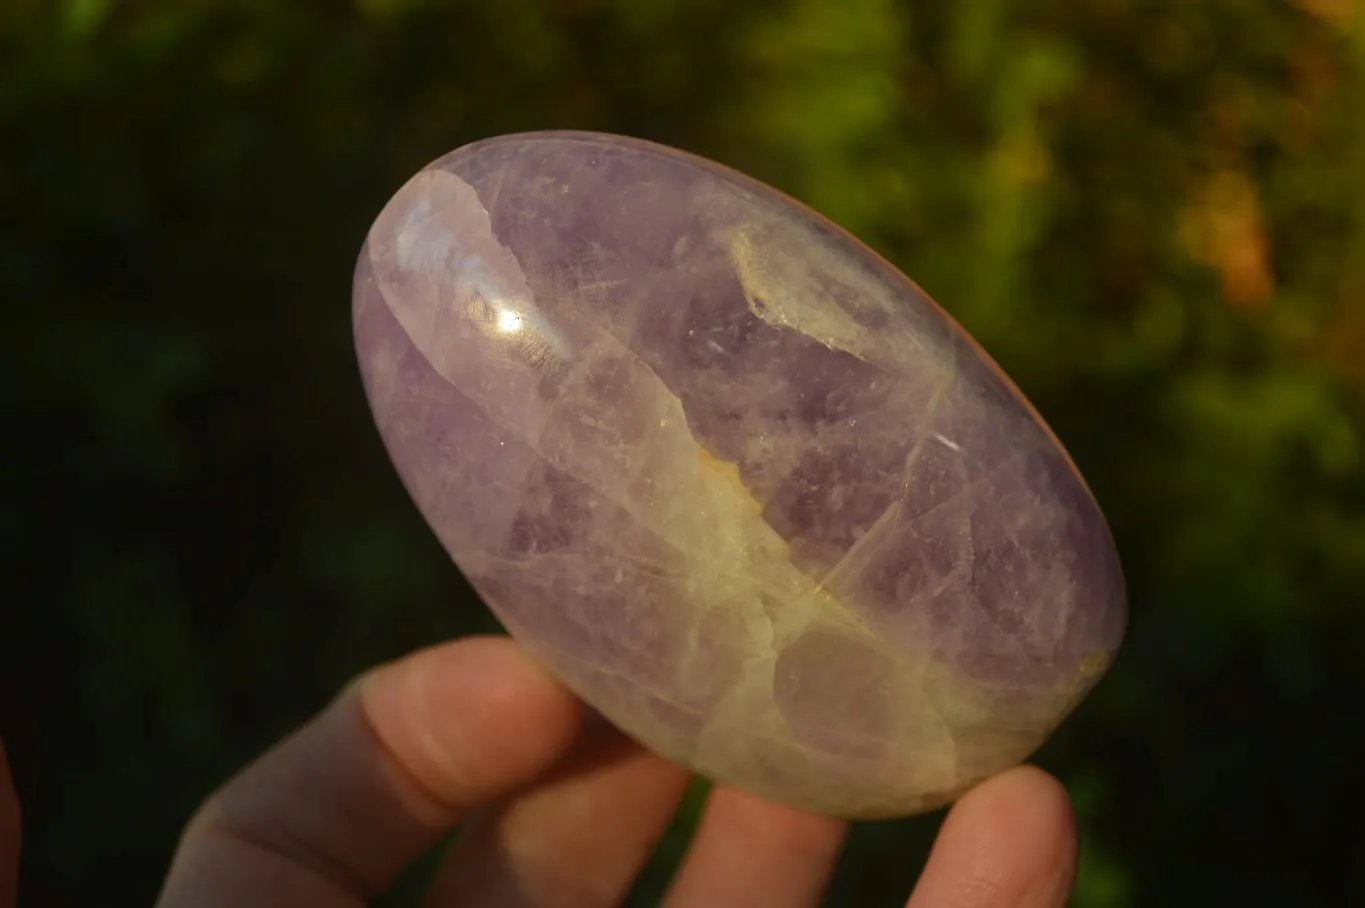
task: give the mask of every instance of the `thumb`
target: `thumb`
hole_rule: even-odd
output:
[[[17,888],[20,842],[20,809],[2,741],[0,743],[0,908],[13,908],[17,901]]]

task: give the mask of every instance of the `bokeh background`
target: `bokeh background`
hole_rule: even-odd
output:
[[[180,824],[211,786],[322,704],[354,672],[420,645],[493,626],[406,500],[371,427],[349,346],[350,272],[366,228],[390,193],[425,162],[472,139],[509,131],[567,126],[633,133],[716,158],[775,184],[848,227],[915,277],[995,354],[1067,442],[1110,517],[1127,567],[1133,603],[1130,638],[1111,675],[1039,757],[1074,793],[1086,839],[1076,906],[1365,906],[1365,3],[1353,0],[328,0],[7,0],[0,4],[0,403],[4,407],[0,715],[29,815],[23,905],[141,907],[152,901]],[[860,827],[829,898],[833,906],[899,905],[939,818]],[[684,815],[633,901],[648,904],[687,836]]]

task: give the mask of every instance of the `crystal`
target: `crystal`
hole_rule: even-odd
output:
[[[1077,705],[1111,663],[1127,622],[1123,578],[1110,533],[1095,500],[1055,436],[988,356],[912,282],[840,228],[773,189],[717,164],[640,140],[599,134],[549,132],[498,137],[466,146],[436,160],[399,189],[370,229],[355,272],[354,329],[366,393],[394,467],[441,543],[508,630],[572,690],[634,738],[718,783],[819,813],[858,818],[908,815],[941,806],[978,781],[1027,758]]]

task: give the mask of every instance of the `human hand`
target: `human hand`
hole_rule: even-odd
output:
[[[2,743],[0,743],[0,908],[9,908],[17,902],[17,878],[20,847],[20,817],[19,804],[10,775],[6,753]]]
[[[202,806],[185,831],[158,904],[162,908],[356,908],[391,885],[404,868],[441,839],[460,820],[470,824],[438,868],[427,902],[435,908],[603,908],[620,903],[671,818],[688,780],[684,770],[643,750],[600,722],[582,722],[580,704],[509,639],[472,638],[426,650],[365,675],[321,714],[233,779]],[[908,908],[1056,908],[1065,904],[1074,872],[1076,841],[1072,812],[1062,786],[1036,768],[1017,768],[980,785],[952,807]],[[665,908],[796,908],[818,904],[846,832],[846,824],[762,802],[733,790],[716,789],[705,808],[694,842],[665,899]],[[0,758],[0,905],[5,905],[6,855],[17,858],[18,811],[7,824],[3,762]]]

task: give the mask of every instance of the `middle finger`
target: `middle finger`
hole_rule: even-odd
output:
[[[716,788],[709,798],[692,845],[666,899],[664,908],[805,908],[819,904],[848,829],[845,822],[770,803],[732,789]]]
[[[683,768],[647,752],[605,724],[588,733],[568,762],[548,779],[482,818],[454,846],[438,871],[427,901],[431,908],[608,908],[622,900],[666,829],[684,793],[689,777]]]

